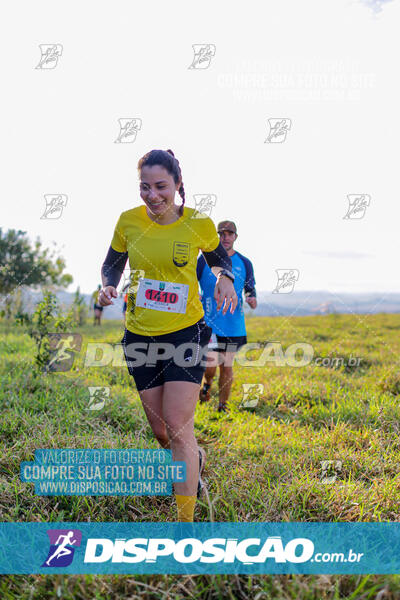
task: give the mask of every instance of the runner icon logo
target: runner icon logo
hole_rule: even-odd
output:
[[[217,199],[215,194],[194,194],[195,206],[195,211],[192,216],[192,218],[203,218],[210,217],[212,209],[216,204]]]
[[[65,567],[70,565],[74,557],[75,547],[79,547],[81,545],[82,537],[82,531],[75,529],[51,529],[53,530],[46,530],[49,537],[50,545],[49,551],[46,560],[41,566],[44,567]]]
[[[362,219],[365,215],[367,207],[370,205],[371,196],[367,194],[351,194],[347,195],[349,206],[346,214],[342,219]]]
[[[342,461],[338,460],[326,460],[320,461],[322,472],[321,483],[327,484],[336,482],[337,476],[342,472]]]
[[[276,287],[271,293],[292,293],[296,282],[299,278],[299,269],[276,269],[278,280]]]
[[[53,69],[57,66],[59,57],[62,55],[63,47],[61,44],[39,44],[41,55],[38,65],[34,68],[39,69]]]
[[[260,396],[264,393],[264,388],[263,384],[259,383],[260,384],[242,384],[243,393],[243,397],[239,408],[255,408],[258,404]]]
[[[193,44],[192,46],[194,53],[192,64],[187,68],[192,69],[207,69],[211,62],[211,58],[215,56],[216,48],[215,44]]]
[[[118,119],[120,130],[118,134],[117,138],[113,143],[132,143],[136,140],[137,132],[141,129],[142,125],[142,118],[121,118]]]
[[[283,143],[286,139],[287,134],[291,127],[291,119],[285,118],[278,119],[274,118],[275,119],[268,119],[269,129],[269,133],[264,143]]]
[[[46,204],[45,210],[43,214],[40,218],[43,219],[57,219],[61,217],[63,209],[66,206],[68,198],[66,194],[45,194],[44,196]]]
[[[49,359],[45,366],[48,371],[69,371],[73,365],[75,354],[81,350],[82,340],[81,334],[66,333],[48,333],[49,347]]]
[[[130,269],[127,275],[124,272],[124,281],[122,287],[123,292],[128,287],[127,291],[130,303],[130,313],[135,314],[136,295],[139,287],[140,281],[145,275],[145,271],[141,269]]]
[[[94,387],[88,387],[89,392],[90,394],[89,405],[86,410],[91,410],[95,411],[97,410],[101,410],[109,400],[110,392],[110,387],[105,387],[98,386]]]
[[[145,277],[145,271],[141,269],[130,269],[123,273],[123,279],[121,288],[122,294],[128,288],[128,293],[136,293],[138,289],[139,285],[140,279]]]

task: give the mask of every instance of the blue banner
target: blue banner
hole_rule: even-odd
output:
[[[173,494],[172,483],[186,481],[186,463],[182,461],[172,461],[172,450],[100,449],[36,449],[35,454],[35,461],[25,461],[20,464],[20,481],[35,483],[35,495],[55,496],[61,495],[66,496],[103,495],[116,496],[169,495]]]
[[[270,523],[266,522],[256,523],[103,523],[41,523],[0,523],[0,574],[47,574],[52,573],[83,574],[87,573],[120,574],[205,574],[228,573],[255,574],[354,574],[387,574],[400,573],[400,523]]]

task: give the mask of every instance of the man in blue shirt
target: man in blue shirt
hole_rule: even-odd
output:
[[[210,390],[216,371],[216,365],[219,364],[220,371],[219,382],[219,412],[228,412],[227,404],[233,380],[233,359],[236,352],[247,343],[242,294],[244,290],[246,301],[253,310],[257,305],[254,274],[252,264],[249,259],[233,249],[233,245],[238,236],[236,225],[231,221],[222,221],[218,226],[217,230],[222,244],[230,257],[232,262],[232,272],[235,277],[234,286],[238,299],[237,309],[232,313],[222,314],[222,308],[217,312],[216,301],[214,297],[215,277],[202,255],[198,258],[197,267],[197,276],[200,284],[206,324],[212,328],[213,333],[209,346],[210,350],[214,350],[219,354],[208,353],[213,365],[206,368],[204,376],[204,382],[200,390],[200,401],[204,402],[210,399]]]

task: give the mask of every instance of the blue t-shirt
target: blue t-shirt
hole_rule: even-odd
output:
[[[222,313],[223,306],[217,312],[217,304],[214,298],[214,293],[216,278],[207,264],[203,255],[200,255],[197,262],[197,275],[200,285],[202,296],[202,302],[204,310],[204,318],[208,326],[212,328],[213,333],[219,336],[226,337],[246,336],[246,332],[243,305],[243,299],[242,295],[243,291],[251,296],[256,297],[254,273],[251,261],[235,250],[235,253],[230,257],[232,262],[232,271],[235,277],[234,286],[238,299],[238,304],[232,315],[229,311],[224,315]]]

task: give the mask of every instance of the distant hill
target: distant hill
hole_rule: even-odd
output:
[[[388,313],[395,313],[400,312],[400,294],[394,293],[365,293],[361,294],[351,293],[333,293],[326,291],[294,292],[290,294],[275,294],[264,292],[258,293],[258,304],[257,309],[250,312],[256,316],[274,316],[296,315],[300,316],[321,314],[340,313],[372,314],[381,312]]]
[[[298,316],[338,313],[372,314],[381,312],[388,313],[400,313],[400,294],[392,293],[365,293],[361,294],[341,293],[336,294],[326,291],[294,292],[290,294],[273,294],[269,292],[258,292],[258,308],[252,311],[245,302],[245,316],[285,316],[289,315]],[[114,300],[114,305],[106,307],[103,312],[103,319],[119,319],[123,317],[122,309],[123,305],[123,297],[119,297]],[[24,289],[23,294],[25,309],[29,312],[33,311],[34,306],[42,297],[41,292],[34,292]],[[72,303],[74,294],[69,292],[61,291],[56,294],[60,304],[66,307]],[[88,306],[91,305],[89,294],[83,294]]]
[[[119,296],[119,297],[113,299],[114,304],[104,308],[103,313],[103,318],[108,319],[123,319],[122,307],[123,309],[123,298]],[[31,313],[34,309],[35,304],[41,300],[43,296],[41,292],[36,292],[24,289],[22,294],[24,305],[24,310]],[[67,308],[73,301],[74,293],[70,292],[61,291],[56,293],[57,298],[61,306]],[[85,299],[87,306],[92,309],[91,294],[81,294]],[[89,312],[89,314],[93,315],[93,311]]]

